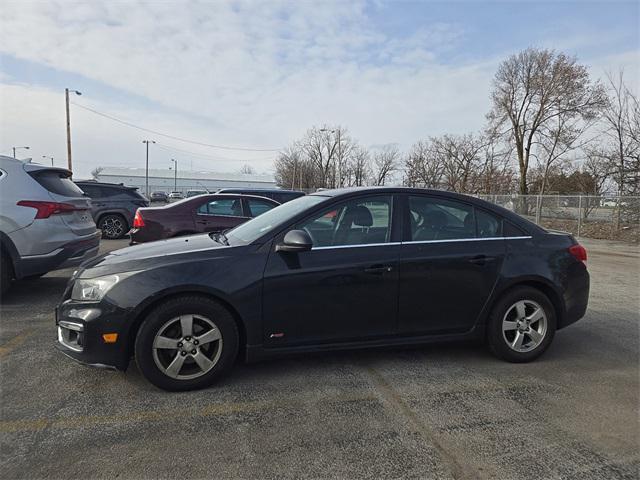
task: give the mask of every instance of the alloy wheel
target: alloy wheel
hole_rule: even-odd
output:
[[[519,300],[506,310],[502,323],[502,331],[504,340],[511,349],[517,352],[528,352],[539,346],[543,341],[546,335],[548,322],[546,314],[543,308],[536,302],[532,300]]]
[[[153,343],[153,358],[157,367],[168,377],[180,380],[191,380],[202,376],[209,372],[217,363],[222,353],[223,339],[219,329],[211,319],[192,313],[173,318],[164,324],[156,333]]]
[[[103,220],[102,225],[102,230],[105,236],[109,238],[120,238],[124,233],[125,228],[123,223],[121,219],[117,217],[113,216],[109,216]]]

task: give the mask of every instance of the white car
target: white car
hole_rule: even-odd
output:
[[[173,192],[171,192],[168,197],[170,201],[171,200],[174,200],[183,199],[184,197],[182,193],[183,192],[179,192],[175,191]]]
[[[91,200],[81,189],[72,182],[70,170],[20,161],[12,157],[0,156],[0,256],[0,293],[4,294],[9,288],[12,281],[41,275],[53,270],[74,266],[97,255],[102,231],[97,229],[91,213]]]

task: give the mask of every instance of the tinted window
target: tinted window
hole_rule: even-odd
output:
[[[460,202],[425,196],[409,196],[409,204],[411,241],[420,241],[475,238],[475,224],[473,208],[469,205]]]
[[[377,196],[343,202],[326,209],[299,224],[294,228],[306,230],[312,238],[315,247],[339,246],[384,243],[389,241],[391,229],[391,196]]]
[[[44,188],[50,192],[59,195],[70,197],[80,197],[84,196],[84,192],[71,180],[63,173],[55,171],[46,170],[42,171],[31,172],[30,175]]]
[[[247,199],[248,204],[251,217],[255,217],[260,215],[271,209],[275,206],[271,203],[263,200],[255,199]]]
[[[519,228],[514,225],[510,222],[503,220],[503,236],[507,237],[511,237],[524,236],[527,234],[524,232]]]
[[[89,197],[94,198],[98,198],[102,196],[100,189],[96,186],[92,185],[79,185],[79,186]]]
[[[502,223],[500,218],[483,210],[476,209],[476,219],[477,237],[481,238],[502,237]]]
[[[120,195],[125,194],[126,190],[117,188],[106,187],[102,187],[100,188],[102,195],[102,197],[115,197]]]
[[[217,200],[213,200],[200,206],[197,212],[201,214],[242,217],[243,215],[240,199],[219,199]]]

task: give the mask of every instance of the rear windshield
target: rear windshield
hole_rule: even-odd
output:
[[[44,188],[50,192],[59,195],[70,197],[83,197],[84,193],[65,173],[56,171],[46,170],[42,170],[28,173]]]

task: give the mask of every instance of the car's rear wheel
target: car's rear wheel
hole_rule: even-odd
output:
[[[128,230],[128,225],[124,217],[119,214],[108,214],[101,217],[98,227],[102,232],[104,238],[111,239],[119,239],[124,237]]]
[[[239,346],[239,338],[237,326],[233,317],[225,307],[214,300],[196,296],[184,296],[169,300],[156,307],[145,319],[136,337],[135,346],[136,363],[145,377],[153,384],[165,390],[177,391],[197,389],[207,387],[231,368],[237,355]]]
[[[495,306],[491,314],[488,325],[487,338],[489,346],[493,353],[499,357],[511,362],[527,362],[533,360],[542,354],[550,345],[556,331],[556,315],[553,305],[545,294],[535,288],[527,287],[518,287],[506,293]]]
[[[0,297],[4,296],[8,291],[11,285],[13,278],[13,265],[11,259],[8,254],[4,252],[0,252]]]

